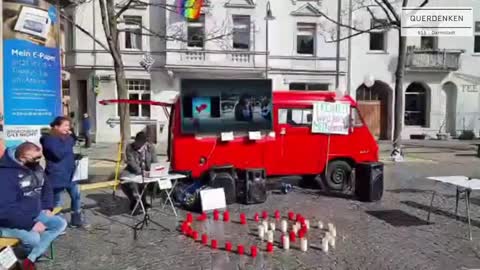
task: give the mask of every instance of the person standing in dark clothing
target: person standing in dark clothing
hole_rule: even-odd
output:
[[[90,135],[91,129],[91,124],[89,116],[86,112],[84,115],[84,117],[82,123],[82,131],[83,129],[82,135],[83,135],[85,139],[85,143],[84,147],[86,148],[90,148],[91,144],[91,139]]]
[[[81,209],[81,197],[79,185],[72,180],[76,168],[75,157],[73,149],[75,142],[70,133],[71,119],[64,117],[57,117],[51,124],[51,133],[45,135],[40,139],[43,149],[43,153],[46,160],[46,174],[52,183],[54,196],[54,202],[55,208],[62,208],[62,195],[64,190],[67,190],[71,199],[71,208],[72,212],[70,225],[76,227],[89,227],[82,218]]]

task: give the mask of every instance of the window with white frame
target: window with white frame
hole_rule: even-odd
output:
[[[232,20],[233,18],[233,48],[236,49],[243,49],[247,50],[250,49],[250,16],[248,15],[233,15]]]
[[[125,26],[124,45],[125,49],[140,50],[142,50],[142,17],[140,16],[124,16]]]
[[[480,53],[480,21],[476,21],[475,24],[475,28],[474,45],[474,53]]]
[[[307,23],[298,23],[297,26],[297,52],[298,54],[307,55],[314,55],[315,53],[315,46],[316,40],[315,42],[316,37],[315,32],[316,34],[316,28],[315,24]]]
[[[289,84],[289,90],[297,90],[316,91],[328,91],[329,89],[329,84],[327,83],[304,83],[294,82]]]
[[[369,50],[372,51],[386,51],[387,49],[387,31],[381,26],[386,25],[387,21],[385,20],[374,20],[372,19],[371,23],[371,27],[372,29],[369,34]]]
[[[205,17],[203,14],[196,20],[189,20],[187,26],[187,46],[193,48],[204,48],[205,38]]]
[[[127,91],[128,89],[129,100],[140,100],[147,101],[151,100],[151,93],[150,80],[136,79],[127,79],[126,81]],[[130,114],[131,117],[140,118],[150,118],[151,114],[151,105],[129,104]],[[119,116],[121,114],[118,112]]]

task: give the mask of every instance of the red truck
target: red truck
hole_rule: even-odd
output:
[[[198,134],[182,132],[182,102],[180,97],[172,106],[169,122],[169,141],[168,154],[173,171],[188,172],[193,179],[199,179],[216,166],[230,165],[237,169],[258,168],[263,168],[268,176],[300,175],[332,190],[341,190],[346,182],[350,180],[353,169],[358,162],[379,162],[379,147],[359,113],[356,102],[349,96],[338,97],[335,92],[321,91],[273,91],[271,106],[272,125],[270,131],[262,132],[259,139],[253,140],[245,133],[235,133],[233,140],[223,141],[220,134]],[[351,121],[348,135],[332,135],[312,133],[312,116],[313,104],[320,101],[349,103],[351,111]],[[231,110],[229,103],[224,106]]]

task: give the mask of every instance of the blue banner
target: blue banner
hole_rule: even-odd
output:
[[[56,48],[49,48],[33,44],[27,41],[21,40],[5,40],[3,47],[4,75],[4,119],[5,125],[47,125],[51,122],[53,118],[62,114],[61,92],[60,61],[59,50]]]
[[[47,127],[56,116],[63,115],[62,108],[61,78],[60,33],[57,8],[50,1],[42,0],[11,0],[3,2],[3,85],[3,90],[0,96],[4,99],[0,104],[0,112],[3,116],[0,124],[6,146],[14,146],[26,141],[38,142],[42,128]]]

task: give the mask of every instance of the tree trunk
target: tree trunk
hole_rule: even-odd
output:
[[[406,37],[401,35],[401,31],[399,28],[398,33],[399,39],[398,60],[395,75],[395,117],[394,128],[393,145],[394,149],[400,147],[401,143],[401,135],[403,126],[404,118],[404,103],[403,82],[405,69],[406,55],[406,45],[407,41]]]
[[[121,140],[124,150],[130,139],[131,135],[130,124],[129,105],[125,103],[119,103],[119,110]],[[129,99],[128,92],[126,85],[124,68],[122,63],[114,63],[115,76],[116,80],[117,90],[117,95],[119,99]]]

